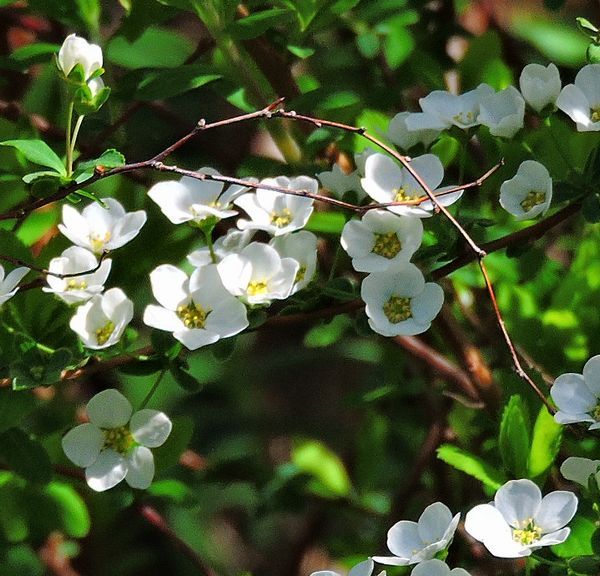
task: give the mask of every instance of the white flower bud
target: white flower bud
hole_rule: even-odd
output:
[[[84,38],[79,37],[74,34],[70,34],[64,41],[60,49],[58,56],[58,63],[60,68],[67,77],[74,67],[78,64],[82,66],[84,73],[85,80],[89,79],[92,74],[102,67],[103,61],[102,49],[97,45],[88,43]]]
[[[556,102],[561,90],[561,81],[558,69],[552,62],[547,67],[537,64],[529,64],[523,68],[519,81],[520,89],[522,94],[526,101],[536,112],[540,112],[545,107]]]

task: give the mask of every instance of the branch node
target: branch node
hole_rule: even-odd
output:
[[[199,120],[196,126],[196,129],[199,130],[203,130],[206,126],[206,120],[203,118]]]

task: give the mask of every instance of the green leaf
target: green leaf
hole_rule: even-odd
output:
[[[592,555],[585,555],[583,556],[577,556],[570,559],[567,562],[570,569],[578,574],[582,574],[596,576],[600,573],[600,558]]]
[[[270,28],[283,23],[291,19],[294,15],[288,9],[282,8],[273,8],[254,13],[246,17],[238,19],[229,25],[226,30],[234,39],[241,40],[247,40],[255,38],[261,35]]]
[[[302,440],[295,442],[292,449],[291,460],[300,470],[315,477],[324,488],[334,496],[344,497],[348,495],[351,489],[351,482],[344,465],[340,458],[324,444],[317,440]]]
[[[6,472],[0,472],[0,509],[2,512],[0,515],[0,532],[4,538],[10,542],[19,542],[25,540],[29,534],[29,528],[22,502],[22,490],[15,481],[13,474]]]
[[[590,22],[590,21],[583,17],[577,17],[576,20],[579,29],[587,35],[593,38],[599,31],[597,27]]]
[[[315,53],[315,49],[311,47],[301,46],[296,45],[292,44],[288,44],[286,47],[289,52],[290,52],[299,58],[305,59],[311,56]]]
[[[157,473],[165,470],[177,464],[181,455],[187,448],[190,442],[193,432],[194,425],[192,418],[185,416],[181,416],[173,419],[173,426],[172,431],[167,440],[163,445],[157,448],[153,449],[153,453],[156,465]]]
[[[394,71],[403,64],[411,54],[415,47],[415,41],[410,31],[405,28],[399,28],[386,35],[383,41],[383,52],[388,66]]]
[[[37,404],[33,395],[29,393],[17,393],[7,388],[0,389],[0,433],[12,427],[22,423],[23,419],[34,410]]]
[[[324,322],[311,328],[304,336],[304,345],[309,348],[320,348],[330,346],[338,342],[352,325],[353,321],[346,315],[341,314],[335,317],[330,322]]]
[[[10,58],[19,62],[29,65],[34,63],[47,62],[52,54],[56,54],[61,47],[57,44],[38,42],[18,48],[11,53]]]
[[[373,59],[379,54],[380,46],[379,36],[374,32],[369,30],[356,37],[356,44],[361,54],[368,59]]]
[[[66,169],[61,160],[57,155],[44,141],[33,139],[31,140],[11,140],[0,142],[0,145],[13,147],[25,156],[26,159],[35,164],[46,166],[53,169],[58,173],[66,176]]]
[[[115,149],[108,149],[102,153],[100,157],[94,159],[81,162],[76,166],[74,173],[75,178],[78,183],[83,182],[93,176],[96,167],[100,167],[108,169],[125,165],[126,161],[124,155]]]
[[[141,100],[146,101],[169,98],[192,90],[219,79],[223,77],[216,73],[213,67],[201,64],[192,64],[194,65],[181,66],[173,70],[169,70],[147,75],[139,85],[136,93],[136,97]]]
[[[175,32],[161,29],[157,27],[150,27],[137,39],[132,42],[121,36],[117,36],[111,40],[106,51],[106,56],[109,61],[129,69],[152,68],[175,68],[182,65],[194,50],[194,45],[190,40]]]
[[[342,212],[333,212],[329,211],[323,212],[315,212],[311,215],[305,228],[316,233],[340,235],[347,220]]]
[[[587,555],[592,555],[593,551],[591,541],[596,529],[595,522],[583,516],[576,516],[569,524],[571,532],[567,540],[561,544],[550,547],[553,553],[562,558],[570,558],[574,556]]]
[[[76,538],[82,538],[88,535],[91,526],[91,522],[89,513],[85,503],[74,488],[67,484],[57,481],[53,481],[44,489],[44,493],[55,503],[59,513],[59,519],[61,523],[63,531],[70,536]]]
[[[0,457],[14,472],[30,482],[44,484],[50,481],[52,474],[51,464],[48,455],[40,443],[33,439],[21,429],[17,428],[11,428],[0,434]]]
[[[201,388],[202,384],[193,376],[188,372],[184,370],[179,362],[175,361],[170,364],[169,371],[179,386],[180,386],[185,390],[189,392],[197,392]]]
[[[448,444],[443,444],[437,451],[438,458],[457,469],[479,480],[486,486],[496,491],[508,479],[499,471],[497,467],[489,464],[482,459],[456,446]]]
[[[546,473],[553,464],[561,446],[563,427],[555,421],[553,416],[549,413],[545,406],[542,406],[539,412],[534,425],[530,451],[529,456],[527,477],[532,478],[536,478]]]
[[[512,395],[509,400],[503,411],[500,427],[499,436],[499,449],[505,469],[512,473],[515,478],[522,478],[526,476],[527,472],[527,463],[529,452],[529,431],[530,425],[527,411],[522,399],[519,395]]]

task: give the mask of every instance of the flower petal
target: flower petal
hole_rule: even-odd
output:
[[[62,447],[67,457],[76,465],[82,467],[87,467],[97,460],[104,443],[104,434],[98,427],[90,423],[86,423],[75,427],[65,434],[62,439]]]
[[[142,445],[133,449],[127,457],[128,470],[125,479],[128,485],[133,488],[142,489],[148,488],[152,482],[155,470],[154,459],[151,451]]]
[[[390,551],[398,557],[406,560],[407,565],[412,554],[425,546],[419,534],[417,522],[403,520],[398,522],[391,527],[387,535],[387,544]]]
[[[130,431],[136,441],[140,444],[149,448],[154,448],[162,445],[168,437],[172,429],[172,422],[163,412],[149,409],[143,409],[133,414],[130,423]]]
[[[514,528],[522,528],[521,523],[527,519],[534,518],[539,509],[542,499],[541,491],[535,483],[527,479],[509,481],[498,490],[494,498],[495,506],[502,515],[507,523]]]
[[[85,470],[86,481],[93,490],[100,492],[107,490],[113,487],[123,480],[127,473],[127,465],[124,458],[116,452],[110,449],[106,449],[101,452],[95,462]]]
[[[116,428],[127,424],[132,414],[132,406],[125,396],[115,389],[106,389],[93,397],[87,405],[87,412],[90,422],[100,428]]]
[[[543,498],[539,509],[534,518],[534,523],[545,533],[549,533],[560,529],[570,522],[576,512],[578,503],[577,497],[571,491],[555,491],[548,494]]]
[[[428,543],[438,542],[443,536],[452,519],[452,514],[448,507],[441,502],[436,502],[425,508],[418,521],[418,533],[423,542]]]

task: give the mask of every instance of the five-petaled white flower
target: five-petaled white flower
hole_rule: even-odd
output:
[[[250,243],[256,230],[251,230],[241,231],[231,227],[224,236],[220,236],[213,244],[213,251],[218,263],[226,256],[231,253],[237,253]],[[204,246],[187,255],[188,262],[198,268],[213,263],[211,254],[208,246]]]
[[[488,127],[491,134],[497,136],[507,138],[511,138],[523,127],[524,123],[525,101],[518,90],[514,86],[510,86],[502,91],[485,96],[480,103],[480,112],[478,118],[478,122],[483,125]]]
[[[356,565],[348,572],[348,576],[371,576],[374,567],[374,563],[372,559],[368,559]],[[337,572],[329,570],[322,570],[320,571],[314,572],[309,576],[341,576]]]
[[[446,563],[438,559],[432,559],[421,562],[412,571],[411,576],[470,576],[466,570],[459,568],[450,569]]]
[[[552,63],[545,67],[539,64],[532,63],[525,66],[522,71],[519,80],[520,89],[523,96],[526,101],[536,112],[540,112],[548,106],[554,105],[561,91],[561,81],[558,68]]]
[[[295,293],[307,286],[311,281],[315,274],[317,262],[317,237],[309,231],[302,230],[297,232],[283,236],[274,237],[269,244],[276,249],[281,258],[291,258],[298,262],[299,266],[290,295]]]
[[[81,65],[84,75],[84,80],[88,80],[92,74],[102,67],[103,61],[102,49],[97,45],[88,43],[88,41],[74,34],[69,34],[63,42],[58,54],[58,64],[63,73],[68,76],[72,70],[77,64]]]
[[[395,115],[390,122],[387,134],[390,140],[405,151],[418,144],[422,144],[426,148],[435,140],[446,126],[437,116],[430,117],[424,113],[401,112]],[[409,123],[416,120],[414,127],[409,127]],[[424,127],[419,126],[420,122]],[[425,115],[425,119],[420,117]]]
[[[189,349],[194,350],[239,333],[248,326],[246,307],[224,288],[215,265],[207,265],[194,271],[190,278],[182,271],[174,266],[167,264],[158,266],[151,272],[150,277],[153,294],[161,306],[147,305],[143,318],[144,323],[156,329],[172,332],[174,337]]]
[[[418,522],[408,521],[399,521],[388,530],[387,541],[388,548],[395,555],[390,557],[373,556],[373,560],[379,563],[388,565],[401,566],[416,564],[425,560],[431,559],[440,551],[448,547],[452,540],[460,518],[460,513],[453,516],[447,506],[439,501],[428,506],[420,516]]]
[[[463,129],[467,129],[477,125],[479,121],[480,105],[483,99],[494,94],[493,88],[486,84],[480,84],[477,88],[460,95],[455,95],[445,91],[434,91],[418,101],[423,113],[412,114],[406,121],[406,125],[410,130],[441,129],[448,128],[453,125]]]
[[[550,391],[558,410],[554,416],[557,423],[568,424],[580,422],[590,423],[589,430],[600,429],[600,355],[596,355],[587,361],[583,369],[583,374],[567,373],[560,375],[555,381]]]
[[[0,265],[0,306],[16,294],[18,290],[18,284],[29,271],[29,269],[25,267],[17,267],[5,276],[4,266]]]
[[[420,198],[425,198],[422,202],[415,204],[392,206],[387,209],[395,213],[407,216],[428,217],[432,216],[434,206],[421,186],[405,167],[400,166],[388,156],[380,153],[375,153],[367,157],[365,164],[365,176],[361,181],[363,187],[369,196],[378,203],[416,201]],[[415,158],[411,162],[411,166],[435,195],[438,202],[444,206],[448,206],[460,198],[463,190],[446,194],[444,189],[436,189],[442,181],[444,173],[442,164],[438,157],[432,154],[426,154]]]
[[[105,198],[106,209],[97,203],[90,204],[84,208],[81,214],[74,208],[68,205],[63,206],[63,223],[58,225],[59,230],[72,242],[97,254],[101,253],[105,250],[111,250],[121,247],[136,236],[146,221],[146,213],[143,209],[135,212],[126,212],[121,204],[113,198]]]
[[[575,482],[587,488],[590,476],[594,475],[596,483],[600,486],[600,474],[599,470],[600,466],[600,460],[592,460],[587,458],[577,457],[568,457],[562,464],[560,468],[561,473],[565,479]]]
[[[133,488],[144,489],[151,485],[154,474],[154,459],[150,448],[160,447],[169,436],[172,426],[170,419],[162,412],[145,408],[134,413],[131,404],[121,393],[114,389],[107,389],[95,395],[87,405],[87,414],[90,422],[75,427],[62,438],[62,445],[66,456],[76,465],[85,468],[86,481],[92,489],[99,492],[107,490],[113,487],[124,479]]]
[[[384,210],[370,210],[363,216],[362,220],[352,220],[345,225],[341,237],[341,245],[352,258],[352,264],[355,270],[363,272],[372,272],[389,270],[398,263],[409,261],[421,244],[423,233],[423,226],[419,218],[407,216],[399,216]]]
[[[535,483],[528,479],[510,480],[497,490],[493,503],[477,505],[466,514],[465,529],[472,537],[481,542],[494,556],[504,558],[514,558],[528,556],[536,549],[565,542],[571,530],[565,527],[575,514],[577,507],[577,497],[570,491],[554,491],[543,497],[539,488]]]
[[[173,180],[160,182],[150,188],[148,195],[153,201],[157,203],[165,216],[174,224],[179,224],[190,221],[201,223],[208,218],[212,217],[218,220],[238,215],[236,210],[230,209],[233,199],[247,191],[247,187],[232,185],[223,193],[224,183],[207,179],[203,180],[185,176],[178,181]],[[198,172],[211,175],[219,175],[219,172],[211,168],[203,167]]]
[[[562,90],[556,102],[557,107],[564,112],[575,122],[578,131],[600,131],[600,64],[590,64],[583,67],[575,77],[575,83],[566,85]]]
[[[54,293],[66,303],[71,304],[87,301],[95,295],[102,292],[111,269],[111,259],[106,259],[98,266],[98,261],[94,254],[88,250],[79,246],[71,246],[62,252],[61,256],[51,259],[48,268],[49,272],[56,274],[73,274],[92,270],[97,268],[95,272],[62,278],[49,273],[46,279],[48,286],[41,289],[45,292]]]
[[[249,304],[268,304],[275,299],[284,299],[289,296],[295,283],[300,266],[297,260],[280,256],[276,249],[271,246],[256,242],[252,242],[238,253],[228,255],[217,265],[220,276],[226,289],[232,294],[240,297]]]
[[[516,220],[530,219],[544,213],[549,209],[552,197],[552,180],[547,169],[541,163],[531,160],[525,160],[519,167],[516,175],[502,184],[500,190],[500,203],[502,207],[514,216]]]
[[[388,271],[371,273],[363,281],[361,287],[361,297],[366,305],[365,310],[369,320],[369,324],[374,331],[384,336],[413,335],[422,333],[429,329],[431,322],[437,315],[442,307],[444,296],[442,288],[434,282],[425,283],[423,275],[417,267],[410,263],[406,262]]]
[[[347,174],[337,163],[332,166],[332,170],[319,173],[317,177],[325,189],[329,190],[336,197],[341,199],[345,193],[351,191],[355,192],[359,200],[365,197],[365,193],[360,184],[360,175],[357,169]]]
[[[98,294],[79,307],[70,322],[71,329],[76,332],[86,347],[90,349],[103,349],[118,343],[126,327],[133,318],[133,304],[119,287],[107,290],[104,294]]]
[[[275,236],[286,234],[302,228],[307,222],[313,210],[313,199],[309,198],[266,189],[258,187],[255,192],[243,194],[233,201],[247,213],[251,220],[240,219],[237,223],[238,227],[243,230],[250,229],[263,230]],[[318,191],[318,181],[305,175],[290,179],[281,175],[280,177],[263,179],[259,184],[275,186],[292,190],[305,191],[315,195]]]

